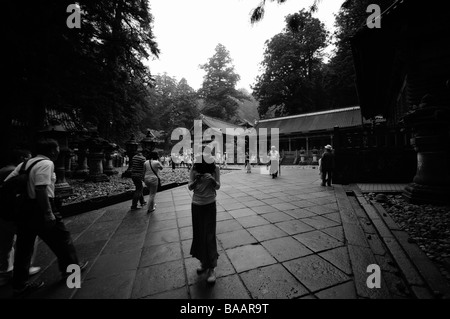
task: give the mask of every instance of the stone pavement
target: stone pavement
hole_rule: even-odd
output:
[[[256,167],[250,175],[241,170],[222,175],[222,186],[218,193],[217,233],[219,253],[216,285],[210,286],[205,281],[205,277],[196,275],[197,260],[190,256],[189,251],[192,240],[191,213],[191,192],[184,186],[157,193],[157,211],[148,215],[145,209],[130,211],[130,201],[64,219],[72,233],[80,258],[91,262],[82,276],[81,289],[70,289],[60,281],[54,256],[45,244],[39,243],[36,265],[43,266],[43,271],[35,277],[46,282],[46,286],[29,298],[82,299],[138,299],[249,299],[338,298],[347,299],[370,298],[432,298],[430,290],[420,276],[407,276],[402,271],[410,266],[406,260],[400,267],[371,218],[372,210],[368,215],[361,204],[362,196],[348,196],[348,187],[337,185],[330,187],[320,187],[318,171],[310,168],[283,167],[282,174],[277,180],[259,173]],[[371,263],[381,266],[381,288],[368,289],[366,281],[369,275],[367,268]],[[0,287],[0,298],[10,298],[11,287]]]

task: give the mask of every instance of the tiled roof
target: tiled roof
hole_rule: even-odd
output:
[[[84,127],[80,122],[77,117],[76,114],[70,115],[71,114],[65,112],[52,109],[46,109],[46,116],[44,122],[44,127],[50,126],[49,125],[53,122],[51,121],[55,121],[60,124],[68,131],[73,132],[77,131],[81,131],[85,128]]]
[[[47,108],[45,111],[46,112],[44,120],[44,127],[48,127],[53,124],[60,124],[67,132],[85,131],[86,127],[89,123],[80,124],[82,123],[75,111],[71,114],[61,111]],[[25,121],[21,121],[17,119],[12,119],[12,125],[15,127],[25,127],[29,126],[29,123]]]
[[[202,121],[202,123],[210,128],[223,134],[226,134],[226,129],[229,128],[231,129],[242,128],[245,130],[245,127],[230,123],[214,118],[202,114],[201,113],[200,118]]]
[[[360,109],[357,105],[356,107],[351,107],[326,111],[302,114],[284,117],[261,120],[256,125],[255,129],[264,128],[279,128],[279,134],[303,133],[324,130],[329,130],[335,127],[345,128],[358,126],[363,124],[363,120]]]

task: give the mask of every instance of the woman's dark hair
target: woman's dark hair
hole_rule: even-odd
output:
[[[35,148],[36,154],[40,154],[46,156],[47,156],[51,155],[51,151],[57,149],[59,145],[57,141],[53,139],[40,139],[37,143]]]
[[[216,166],[214,162],[210,163],[207,163],[202,155],[202,162],[200,163],[195,163],[193,166],[193,170],[194,170],[198,173],[202,174],[209,173],[211,174],[215,172]]]
[[[150,152],[148,159],[149,158],[151,160],[158,160],[159,158],[159,156],[157,152],[154,151]]]
[[[216,166],[214,160],[210,163],[207,162],[202,154],[200,154],[196,157],[195,162],[193,166],[193,170],[194,170],[198,173],[202,174],[206,173],[210,173],[211,174],[215,172]],[[210,153],[210,150],[208,146],[203,146],[202,149],[204,153],[204,154],[208,154],[209,151]],[[201,156],[201,162],[200,160],[199,156],[200,158]]]

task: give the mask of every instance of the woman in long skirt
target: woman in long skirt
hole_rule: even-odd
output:
[[[190,171],[190,181],[188,185],[189,190],[195,191],[192,198],[192,217],[193,239],[190,251],[191,255],[199,260],[201,264],[197,271],[198,275],[207,271],[207,282],[213,284],[216,280],[215,272],[214,270],[217,265],[217,260],[219,255],[217,251],[216,232],[216,217],[217,213],[216,206],[216,192],[220,187],[220,168],[216,166],[212,157],[206,159],[203,155],[201,160],[196,160]]]
[[[248,152],[246,152],[245,157],[245,165],[246,171],[247,173],[251,173],[251,168],[250,157]]]
[[[270,170],[269,172],[272,177],[272,178],[276,178],[278,174],[279,168],[279,161],[280,155],[279,157],[279,152],[277,151],[275,146],[273,146],[272,145],[271,150],[268,155],[270,160]]]

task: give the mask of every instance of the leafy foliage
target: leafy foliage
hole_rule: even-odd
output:
[[[312,17],[310,13],[303,10],[298,13],[287,16],[285,30],[266,42],[266,48],[262,65],[264,72],[258,77],[253,89],[253,94],[259,102],[258,112],[262,117],[272,108],[276,108],[275,115],[293,114],[313,110],[323,107],[316,98],[321,90],[322,50],[327,44],[327,32],[323,24],[317,19]]]
[[[313,52],[316,47],[319,54],[322,47],[322,34],[319,27],[313,28],[313,20],[306,18],[306,12],[301,11],[302,15],[290,15],[286,21],[286,30],[266,42],[266,50],[263,62],[264,73],[258,78],[254,88],[254,95],[260,102],[258,110],[261,117],[270,117],[324,109],[332,109],[359,104],[355,82],[356,81],[350,39],[360,28],[365,27],[365,23],[369,14],[366,12],[368,5],[374,3],[380,5],[382,12],[390,6],[394,0],[346,0],[336,16],[336,25],[337,29],[333,36],[336,49],[328,64],[322,63],[320,54],[305,59],[305,52]],[[317,10],[318,0],[314,2],[309,12]],[[302,40],[308,40],[311,46],[300,44]],[[311,37],[306,37],[307,33]]]
[[[28,138],[32,141],[44,124],[45,108],[52,108],[82,114],[84,122],[90,122],[98,126],[101,135],[120,142],[125,133],[134,129],[143,115],[150,111],[148,104],[148,88],[153,85],[150,71],[143,63],[144,59],[158,55],[159,50],[152,31],[152,19],[147,0],[84,0],[76,1],[80,8],[81,28],[69,28],[66,22],[71,14],[66,8],[74,1],[64,0],[49,0],[24,3],[12,0],[4,1],[6,14],[4,20],[6,27],[4,40],[7,47],[5,61],[9,62],[4,74],[8,79],[6,99],[7,110],[2,117],[1,145],[15,144],[11,123],[14,118],[28,127]],[[17,23],[17,17],[21,17],[21,22]]]
[[[237,113],[237,118],[241,120],[247,120],[254,124],[255,120],[258,120],[259,118],[258,108],[259,104],[258,102],[246,89],[242,88],[238,90],[243,94],[249,98],[243,101],[238,101],[239,105]]]
[[[163,73],[155,76],[155,87],[150,90],[149,103],[154,111],[147,114],[140,124],[140,129],[145,130],[148,128],[165,131],[167,133],[166,140],[170,142],[170,134],[176,127],[181,127],[190,129],[193,125],[193,121],[199,117],[198,104],[198,94],[187,82],[183,77],[178,83],[175,78]]]
[[[343,4],[336,17],[335,22],[337,29],[334,35],[336,49],[333,56],[330,61],[325,74],[325,81],[324,83],[326,91],[329,92],[329,104],[331,108],[358,105],[358,101],[355,83],[356,80],[354,68],[352,51],[350,43],[350,39],[360,28],[364,27],[369,14],[366,11],[369,4],[376,4],[380,5],[382,11],[392,4],[393,0],[346,0]]]
[[[252,24],[256,23],[262,20],[264,16],[265,10],[266,0],[261,0],[260,4],[255,8],[252,11],[250,20]],[[318,3],[322,0],[314,0],[313,4],[310,6],[309,11],[312,12],[318,11],[317,10]],[[279,4],[281,4],[287,1],[287,0],[270,0],[271,2],[275,2],[275,1]]]
[[[231,120],[236,114],[239,103],[235,100],[242,101],[249,98],[234,88],[241,77],[235,72],[229,52],[222,44],[218,44],[215,49],[215,54],[209,59],[207,63],[200,66],[206,72],[202,86],[202,87],[199,91],[200,95],[204,100],[205,106],[202,112],[207,115],[226,120]]]

